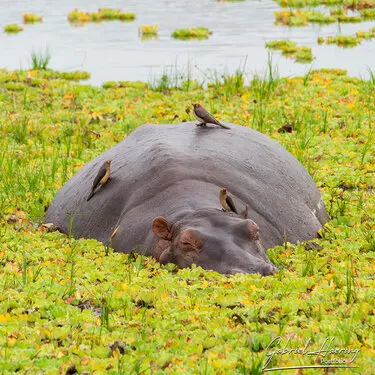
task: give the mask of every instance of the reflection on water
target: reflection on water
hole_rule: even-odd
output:
[[[52,56],[50,67],[60,70],[84,69],[91,73],[91,83],[98,84],[110,80],[140,80],[147,81],[163,72],[169,66],[178,66],[183,70],[189,65],[193,75],[200,78],[209,75],[209,70],[233,72],[246,61],[246,71],[250,77],[253,73],[263,71],[267,63],[268,52],[265,48],[265,41],[282,38],[288,38],[302,45],[312,47],[313,54],[316,58],[312,64],[313,68],[346,68],[350,74],[366,76],[368,67],[375,67],[374,41],[370,41],[352,49],[342,49],[336,46],[317,45],[317,37],[339,34],[353,34],[359,30],[366,30],[374,26],[375,22],[365,22],[358,24],[313,25],[301,28],[290,28],[274,25],[274,12],[280,8],[271,0],[235,2],[218,2],[214,0],[203,0],[196,2],[181,0],[164,0],[111,1],[99,0],[94,3],[89,0],[67,0],[63,1],[37,0],[32,1],[20,0],[3,0],[0,16],[0,26],[11,23],[20,23],[23,11],[44,15],[42,24],[25,25],[24,31],[16,35],[7,35],[0,32],[0,67],[15,69],[29,67],[31,51],[43,49],[48,46]],[[72,27],[67,20],[67,14],[75,8],[83,10],[94,11],[101,7],[112,7],[136,13],[137,17],[134,22],[105,22],[98,24],[87,24],[82,27]],[[201,26],[211,28],[213,34],[208,40],[198,41],[181,41],[172,39],[170,35],[175,28]],[[274,53],[273,61],[277,64],[281,75],[287,76],[304,74],[311,68],[310,64],[298,64],[284,58],[278,53]],[[142,40],[138,34],[139,25],[151,25],[158,24],[158,38]]]

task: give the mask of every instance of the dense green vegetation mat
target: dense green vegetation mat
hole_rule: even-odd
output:
[[[196,82],[175,80],[165,75],[151,84],[122,82],[109,82],[101,88],[70,82],[85,77],[83,73],[61,73],[50,71],[11,72],[0,69],[0,213],[0,373],[55,374],[253,374],[260,373],[270,350],[266,349],[273,338],[281,336],[283,342],[272,350],[284,347],[289,338],[289,348],[303,347],[309,342],[309,350],[319,350],[327,339],[334,339],[333,347],[360,351],[352,364],[359,369],[332,370],[340,374],[371,374],[375,365],[375,200],[374,187],[375,151],[374,147],[375,81],[348,77],[344,71],[334,70],[311,71],[304,77],[279,79],[271,71],[263,77],[256,77],[245,88],[242,75],[220,77],[203,90]],[[170,123],[193,119],[184,107],[198,100],[219,119],[252,127],[275,139],[290,151],[308,170],[319,187],[332,220],[321,230],[321,238],[309,243],[294,245],[287,243],[268,252],[270,258],[280,269],[275,276],[241,275],[229,277],[197,268],[179,270],[173,265],[161,266],[151,258],[116,253],[93,240],[78,240],[40,227],[44,211],[60,187],[89,160],[117,143],[142,123]],[[268,367],[307,365],[319,365],[323,355],[313,355],[276,354]],[[354,356],[341,354],[323,357],[348,360]],[[324,369],[303,370],[303,374],[322,374]]]

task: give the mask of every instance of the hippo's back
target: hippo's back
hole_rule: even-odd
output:
[[[172,125],[142,125],[120,143],[88,163],[60,189],[47,212],[46,221],[53,222],[67,233],[70,225],[77,236],[92,237],[104,242],[120,222],[126,227],[129,238],[133,237],[139,242],[144,242],[149,234],[152,217],[167,213],[173,216],[173,205],[178,205],[179,194],[185,199],[196,199],[203,207],[206,191],[219,191],[218,187],[226,187],[232,195],[249,206],[249,217],[259,225],[264,245],[270,247],[282,242],[285,235],[290,242],[312,238],[327,219],[327,214],[319,192],[311,177],[300,163],[287,151],[276,142],[260,133],[249,128],[231,124],[228,130],[217,127],[196,127],[192,122]],[[87,203],[86,199],[97,171],[108,158],[112,160],[111,181]],[[156,196],[164,191],[173,191],[173,196],[161,199],[155,203]],[[132,212],[131,218],[126,218],[127,212]],[[129,247],[135,244],[129,239]],[[191,185],[193,191],[187,191]]]

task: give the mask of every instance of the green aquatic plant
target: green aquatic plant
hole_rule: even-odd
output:
[[[270,49],[279,50],[289,50],[294,49],[295,51],[295,47],[298,45],[296,43],[289,40],[276,40],[272,41],[266,42],[266,47]]]
[[[154,77],[152,81],[148,84],[150,88],[154,91],[161,92],[169,92],[169,90],[178,88],[177,79],[177,78],[172,76],[165,72],[159,77]]]
[[[296,61],[296,62],[305,63],[311,62],[314,58],[312,54],[311,48],[302,46],[298,46],[297,43],[293,42],[289,40],[278,40],[274,41],[266,42],[266,48],[274,50],[280,50],[283,55]]]
[[[342,23],[355,23],[362,22],[363,20],[361,16],[355,16],[339,15],[337,18],[338,21]]]
[[[105,8],[99,8],[98,12],[88,12],[82,11],[75,9],[68,14],[68,18],[69,22],[81,24],[89,22],[99,22],[107,20],[133,21],[137,16],[133,13],[127,13],[123,12],[119,9]]]
[[[341,5],[343,0],[276,0],[280,7],[287,8],[296,8],[315,7],[323,5],[329,6],[340,5]]]
[[[359,30],[356,34],[356,37],[360,39],[369,40],[375,38],[375,27],[372,28],[366,31]]]
[[[360,11],[360,14],[364,20],[373,19],[375,19],[375,9],[364,9]]]
[[[322,12],[306,10],[291,10],[285,11],[275,12],[276,24],[280,24],[288,26],[305,26],[311,23],[325,24],[329,24],[337,22],[346,23],[355,23],[363,21],[361,16],[348,16],[346,9],[342,8],[337,9],[333,9],[330,11],[330,15],[323,14]]]
[[[321,37],[319,37],[317,41],[319,45],[320,44],[335,44],[341,47],[346,47],[351,48],[349,47],[354,47],[361,43],[361,40],[355,36],[345,36],[341,35],[343,36],[329,36],[325,38]]]
[[[296,52],[295,56],[295,60],[296,62],[305,63],[309,63],[313,61],[314,57],[312,54],[311,48],[307,47],[300,47],[301,49]]]
[[[88,12],[81,11],[77,9],[75,9],[68,14],[68,18],[69,22],[76,23],[84,23],[92,21],[92,17],[90,13]]]
[[[345,8],[341,8],[342,7],[338,8],[334,8],[330,9],[330,15],[333,16],[346,16],[347,14],[347,9]]]
[[[117,82],[113,81],[109,81],[102,84],[102,87],[106,89],[130,88],[141,89],[146,89],[148,88],[148,84],[144,82],[140,81],[121,81]]]
[[[244,92],[245,82],[245,74],[243,70],[241,69],[237,69],[234,74],[225,74],[222,76],[223,82],[222,82],[224,94],[228,98],[233,96],[234,95],[240,95]]]
[[[342,6],[346,9],[356,10],[374,8],[375,6],[375,0],[273,0],[278,3],[280,7],[285,8],[293,9],[308,8],[322,6],[332,7],[337,6]]]
[[[292,10],[288,10],[290,11],[285,11],[275,12],[276,22],[276,24],[280,24],[288,26],[306,26],[308,23],[308,18],[305,12],[300,11],[298,10],[294,11]]]
[[[240,95],[243,93],[245,80],[245,73],[242,66],[240,67],[232,74],[227,73],[219,74],[215,71],[213,73],[213,77],[210,77],[208,87],[214,89],[218,94],[219,92],[223,95],[228,98],[232,97],[234,95]]]
[[[133,21],[136,17],[137,16],[133,13],[127,12],[123,12],[119,9],[103,8],[98,10],[97,14],[101,20],[112,20],[129,21]]]
[[[15,88],[23,89],[20,85],[20,81],[29,86],[34,87],[42,87],[49,81],[77,81],[85,80],[90,78],[90,74],[88,72],[82,71],[60,72],[49,69],[42,70],[40,69],[32,70],[25,71],[14,71],[13,75],[3,77],[0,81],[0,84],[8,84]]]
[[[45,72],[47,73],[45,77],[47,77],[64,80],[71,81],[77,81],[86,80],[90,78],[90,74],[88,72],[82,71],[61,72],[49,71],[50,72]]]
[[[175,30],[172,34],[172,37],[176,39],[186,40],[191,39],[208,39],[208,37],[213,33],[208,28],[202,27],[192,27],[194,28],[184,29],[179,29]]]
[[[316,23],[327,24],[333,23],[337,21],[337,18],[333,16],[330,15],[330,16],[324,14],[320,12],[314,11],[306,11],[308,22],[312,23]]]
[[[375,0],[343,0],[344,7],[351,10],[359,10],[370,9],[375,8]]]
[[[32,51],[31,56],[31,62],[32,64],[31,69],[36,70],[46,70],[50,61],[51,57],[50,51],[47,47],[44,51],[42,50],[36,51]]]
[[[4,32],[7,33],[18,33],[24,30],[23,29],[21,26],[20,26],[16,24],[9,24],[4,26]]]
[[[142,38],[153,37],[157,37],[158,35],[158,25],[143,25],[139,27],[139,34]]]
[[[337,17],[333,16],[329,16],[324,14],[320,12],[307,10],[289,10],[287,11],[275,12],[276,24],[282,24],[288,26],[305,26],[309,23],[320,23],[325,24],[333,23],[337,21]]]
[[[32,23],[42,22],[43,18],[42,16],[39,16],[35,14],[29,13],[23,13],[22,18],[23,16],[23,23],[27,24]]]
[[[196,80],[192,78],[191,66],[189,62],[188,62],[187,66],[183,67],[177,66],[177,60],[175,65],[164,67],[163,72],[160,74],[152,75],[149,80],[148,85],[149,89],[155,92],[161,92],[165,94],[169,94],[171,90],[179,90],[187,92],[202,87],[202,84]]]
[[[309,6],[313,6],[318,5],[314,3],[320,1],[318,0],[312,1],[310,2],[314,4],[307,4],[307,1],[305,0],[278,0],[277,2],[281,8],[303,8],[309,5]]]
[[[370,40],[374,38],[375,38],[375,26],[367,31],[364,31],[360,30],[353,36],[330,36],[325,38],[321,37],[318,38],[318,44],[335,44],[341,47],[354,47],[357,45],[361,44],[363,40]]]

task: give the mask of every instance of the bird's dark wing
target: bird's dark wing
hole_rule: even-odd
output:
[[[95,193],[95,188],[92,188],[92,189],[87,199],[88,202],[94,195]]]
[[[106,172],[106,164],[104,163],[99,170],[93,182],[92,188],[95,189],[99,184],[99,183],[104,176],[105,176]]]
[[[238,213],[234,203],[233,199],[228,195],[226,199],[226,201],[232,212],[236,213],[237,215]]]
[[[219,125],[221,125],[219,121],[218,121],[208,112],[202,107],[196,109],[196,115],[202,119],[205,123],[209,123]]]

